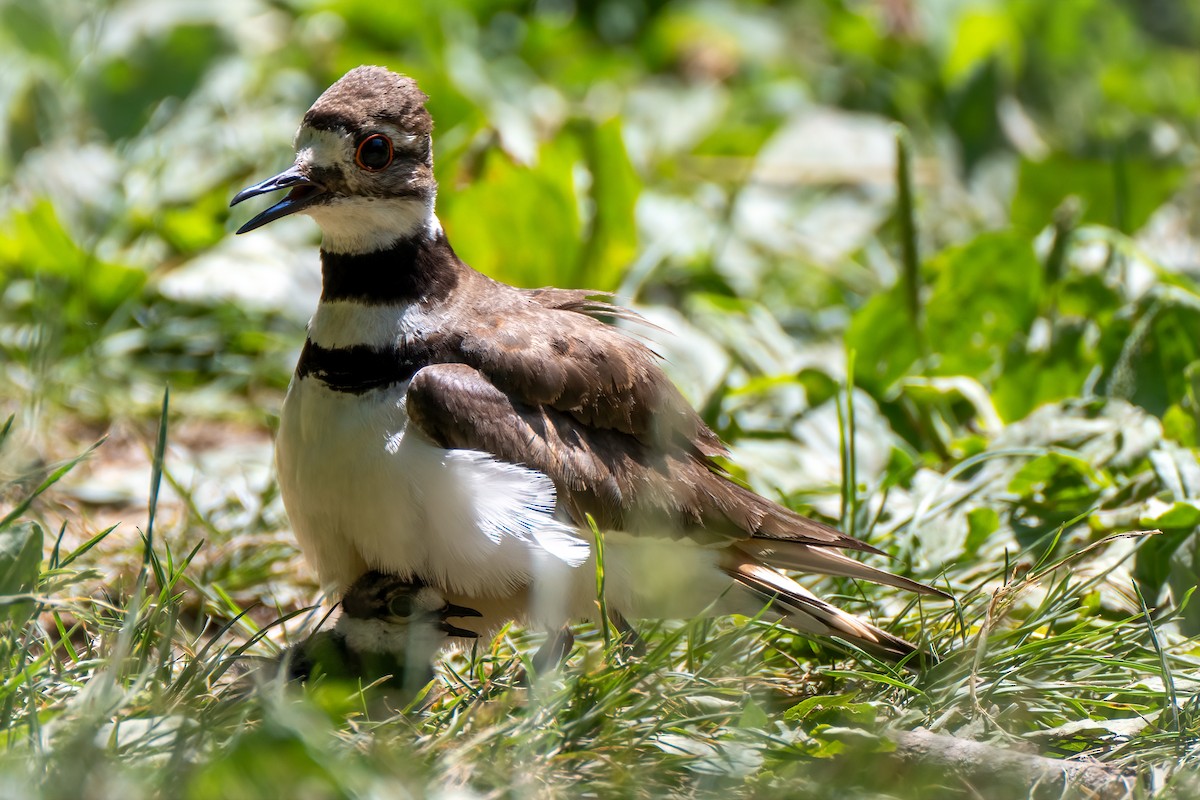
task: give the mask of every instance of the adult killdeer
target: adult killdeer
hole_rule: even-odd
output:
[[[482,635],[516,616],[551,629],[595,613],[594,543],[588,517],[604,532],[607,606],[623,618],[691,616],[705,611],[771,614],[803,633],[834,636],[899,658],[914,652],[913,645],[824,602],[778,568],[857,578],[937,596],[940,591],[849,558],[842,550],[879,551],[737,485],[713,461],[727,450],[665,376],[650,348],[597,318],[630,316],[586,290],[518,289],[484,277],[457,258],[434,212],[436,190],[427,99],[413,80],[379,67],[359,67],[328,88],[307,112],[296,136],[296,162],[284,172],[237,193],[231,204],[274,191],[289,190],[283,199],[241,226],[241,234],[298,211],[314,218],[322,230],[323,291],[282,410],[276,453],[283,499],[301,547],[325,585],[338,593],[371,570],[430,584],[450,602],[480,609],[483,617],[463,623]]]
[[[393,684],[413,690],[420,688],[433,677],[432,659],[451,637],[466,640],[476,638],[476,633],[458,626],[452,619],[480,616],[477,610],[448,603],[437,591],[414,579],[402,580],[373,571],[362,576],[349,587],[341,600],[341,614],[332,629],[319,631],[283,653],[279,660],[289,679],[305,681],[319,675],[338,680],[371,680],[387,676]]]

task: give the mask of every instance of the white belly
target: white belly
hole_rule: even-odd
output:
[[[359,395],[333,392],[311,378],[293,381],[283,407],[276,454],[282,497],[299,545],[326,589],[339,593],[369,569],[417,577],[486,615],[474,625],[487,635],[515,616],[549,629],[596,613],[596,579],[593,536],[557,518],[554,484],[541,473],[495,460],[484,452],[441,449],[407,427],[404,385]],[[606,534],[606,593],[610,608],[628,617],[689,617],[700,613],[728,592],[732,581],[716,566],[717,552],[672,538],[636,537],[614,531]]]
[[[369,568],[420,578],[445,590],[478,597],[506,595],[537,582],[548,586],[571,581],[591,549],[572,527],[555,519],[556,496],[552,482],[540,473],[497,461],[485,453],[437,448],[418,433],[406,432],[405,395],[407,384],[359,395],[331,391],[312,377],[293,381],[283,407],[276,456],[283,499],[299,545],[325,587],[339,592]]]
[[[735,586],[733,580],[719,568],[720,551],[676,539],[639,536],[613,531],[605,534],[605,597],[608,609],[630,620],[645,618],[690,618],[707,614],[741,613],[752,617],[763,610],[764,601]],[[598,618],[595,555],[574,570],[545,571],[536,576],[530,590],[499,598],[485,598],[447,591],[447,601],[479,610],[483,616],[456,618],[453,623],[487,638],[513,619],[529,622],[549,631],[571,622]]]

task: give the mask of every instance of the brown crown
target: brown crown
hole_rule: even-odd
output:
[[[429,135],[432,130],[432,119],[424,106],[428,98],[420,89],[415,80],[378,66],[361,66],[351,70],[322,94],[304,116],[303,125],[323,130],[342,129],[353,131],[362,130],[381,122],[390,123],[409,133]]]

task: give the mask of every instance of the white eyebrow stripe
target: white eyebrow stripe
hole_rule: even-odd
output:
[[[332,164],[339,163],[348,164],[353,161],[353,138],[349,132],[301,127],[296,136],[295,145],[297,160],[312,164]],[[426,136],[405,132],[393,125],[384,123],[374,126],[367,131],[367,136],[371,133],[383,133],[391,140],[394,149],[408,154],[421,153],[424,147]]]
[[[408,151],[417,151],[421,148],[422,142],[422,137],[414,134],[401,134],[393,138],[393,144],[396,149],[402,149]]]
[[[297,134],[295,145],[297,163],[303,165],[329,165],[349,162],[352,157],[349,134],[306,127],[301,127]]]
[[[409,133],[389,124],[381,124],[374,127],[374,131],[387,135],[391,141],[395,150],[411,153],[419,152],[423,144],[423,137],[417,134]]]

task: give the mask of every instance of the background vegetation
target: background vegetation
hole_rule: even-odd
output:
[[[1093,757],[1136,776],[1135,794],[1196,795],[1200,610],[1187,602],[1200,570],[1195,534],[1200,520],[1200,8],[1172,0],[814,0],[766,3],[725,0],[179,1],[0,0],[0,420],[0,643],[0,797],[312,797],[632,795],[995,796],[945,773],[897,772],[887,732],[918,728],[1066,757]],[[316,586],[292,545],[270,473],[271,431],[317,290],[316,226],[298,218],[234,239],[248,212],[226,208],[233,192],[286,166],[298,117],[325,86],[358,63],[380,63],[418,78],[435,116],[440,218],[462,256],[480,270],[518,285],[582,285],[612,291],[674,335],[653,333],[674,377],[734,449],[736,468],[760,491],[827,518],[895,555],[890,566],[954,590],[959,603],[918,603],[896,591],[824,579],[810,585],[943,654],[940,665],[911,673],[744,619],[649,624],[649,656],[626,666],[588,628],[564,672],[524,689],[517,672],[537,637],[516,630],[446,662],[420,708],[346,686],[248,688],[236,671],[320,622],[321,610],[272,623],[316,601]]]

